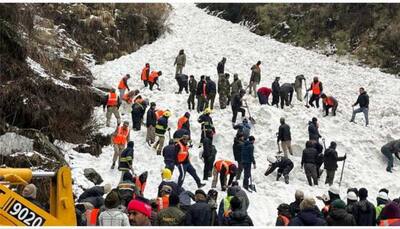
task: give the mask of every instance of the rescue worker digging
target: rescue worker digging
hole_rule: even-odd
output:
[[[333,116],[336,116],[336,112],[338,105],[338,101],[332,96],[327,96],[326,94],[322,93],[321,96],[323,103],[323,107],[325,111],[325,113],[324,117],[329,115],[329,109],[332,108],[332,112]]]
[[[155,127],[155,134],[158,138],[158,140],[153,146],[153,148],[157,150],[157,155],[161,155],[161,152],[163,148],[164,144],[165,136],[164,136],[166,131],[167,131],[171,128],[168,128],[168,118],[172,115],[168,109],[167,111],[165,111],[162,117],[158,119],[157,123]]]
[[[237,167],[232,161],[226,160],[219,160],[215,162],[213,172],[213,179],[211,188],[216,188],[218,178],[218,174],[220,176],[221,190],[224,191],[228,188],[227,187],[231,185],[235,176],[236,176],[237,171]],[[229,179],[228,184],[226,183],[228,174],[229,175]]]
[[[118,87],[120,94],[120,98],[123,98],[126,88],[129,92],[130,91],[129,86],[128,88],[127,82],[130,77],[129,73],[128,75],[127,73],[120,81]]]
[[[289,174],[291,170],[292,170],[294,166],[292,161],[289,158],[278,156],[279,157],[269,156],[268,157],[267,159],[270,164],[268,169],[267,170],[264,175],[267,176],[273,172],[276,168],[278,168],[276,180],[277,182],[283,174],[285,182],[287,184],[289,184]]]
[[[117,120],[117,125],[119,126],[121,122],[121,118],[118,110],[121,103],[120,99],[117,95],[114,88],[112,88],[109,93],[108,95],[105,99],[103,103],[103,110],[104,112],[107,106],[106,121],[106,126],[109,127],[110,125],[110,118],[113,113]]]

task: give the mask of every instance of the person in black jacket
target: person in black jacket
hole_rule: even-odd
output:
[[[131,113],[132,115],[132,120],[133,130],[139,131],[141,128],[142,121],[144,113],[145,113],[146,105],[144,100],[142,100],[140,94],[137,98],[137,101],[132,105],[132,109]]]
[[[156,103],[152,102],[150,103],[150,107],[147,112],[146,119],[147,134],[146,135],[146,141],[150,147],[155,141],[155,128],[157,121],[156,112],[155,114]]]
[[[254,170],[256,167],[256,163],[254,157],[254,144],[255,140],[254,136],[250,136],[244,143],[241,148],[241,161],[244,172],[243,187],[245,189],[250,192],[252,191],[249,188],[249,180],[251,177],[251,164],[255,165],[254,166]]]
[[[234,141],[232,148],[233,148],[233,153],[235,161],[237,161],[238,165],[237,173],[236,178],[238,180],[240,180],[241,174],[243,170],[243,168],[241,162],[241,148],[244,142],[244,137],[242,133],[240,133],[235,136]]]
[[[284,157],[288,158],[288,156],[287,152],[289,151],[290,155],[293,155],[293,153],[291,145],[291,137],[290,126],[285,123],[285,118],[282,117],[280,120],[280,125],[278,134],[278,138],[277,140],[279,145],[279,141],[281,141],[281,145],[284,153]]]
[[[207,98],[206,107],[210,107],[213,111],[215,98],[216,97],[217,87],[215,82],[208,76],[206,78],[206,88]]]
[[[318,127],[319,129],[318,121],[316,117],[314,117],[313,116],[312,121],[309,122],[308,130],[309,136],[309,140],[314,140],[318,142],[319,142],[319,138],[321,138],[322,137],[319,132]]]
[[[303,150],[302,158],[301,163],[301,168],[305,167],[304,168],[308,182],[310,186],[317,185],[318,185],[318,178],[316,165],[317,161],[318,154],[317,150],[313,147],[313,145],[311,141],[307,141],[306,144],[306,149]]]
[[[314,199],[312,198],[305,198],[300,204],[300,211],[297,215],[297,216],[290,220],[289,226],[327,226],[327,224],[315,204],[316,204]]]
[[[368,194],[368,190],[364,188],[360,188],[362,189],[359,189],[359,196],[360,200],[354,206],[353,211],[353,215],[356,221],[358,227],[359,226],[376,226],[376,213],[374,205],[367,200]]]
[[[197,82],[192,74],[191,76],[190,74],[189,85],[189,96],[187,101],[188,105],[188,109],[190,110],[194,110],[195,108],[195,99],[197,88]]]
[[[289,174],[291,170],[292,170],[294,166],[292,161],[288,158],[282,157],[267,156],[269,157],[267,159],[270,164],[268,169],[267,170],[264,175],[267,176],[273,172],[277,167],[278,169],[277,176],[276,180],[278,181],[283,174],[285,181],[286,184],[289,184]]]
[[[283,109],[285,104],[287,106],[291,105],[292,100],[294,91],[294,84],[290,83],[285,83],[280,86],[280,89],[279,94],[280,92],[281,109]]]
[[[337,162],[340,161],[344,160],[346,159],[346,155],[342,157],[338,157],[338,155],[336,151],[336,146],[337,146],[336,142],[331,142],[329,147],[324,153],[324,167],[326,170],[327,176],[326,174],[326,179],[325,184],[327,184],[332,185],[334,180],[335,172],[336,171],[338,167]]]
[[[206,108],[203,114],[199,116],[198,121],[201,125],[201,142],[202,142],[205,136],[206,131],[208,130],[212,130],[214,136],[215,132],[215,126],[214,128],[212,117],[210,116],[211,112],[211,110],[210,108]],[[211,135],[211,140],[213,140],[213,138]]]
[[[246,211],[241,210],[241,202],[239,198],[235,196],[230,200],[230,204],[231,210],[228,214],[228,216],[224,219],[223,226],[240,226],[245,227],[254,226],[252,220]]]
[[[164,168],[161,174],[162,180],[158,187],[158,192],[157,197],[162,197],[161,192],[164,185],[171,187],[171,194],[173,193],[177,195],[179,195],[183,192],[185,191],[182,187],[178,186],[179,185],[175,182],[171,180],[172,173],[171,172],[168,168]]]
[[[212,170],[215,159],[216,153],[215,146],[213,146],[212,141],[212,130],[208,129],[207,131],[206,129],[206,135],[204,139],[203,137],[203,150],[202,157],[204,161],[203,178],[203,180],[207,180],[209,179],[207,178],[212,176]]]
[[[124,180],[123,179],[124,173],[127,171],[133,171],[133,167],[134,151],[133,146],[134,148],[134,143],[133,141],[129,141],[126,148],[122,151],[120,157],[119,156],[119,161],[118,170],[122,172],[120,181]]]
[[[352,116],[350,122],[354,122],[355,116],[356,114],[362,112],[364,115],[366,124],[364,125],[368,126],[369,122],[368,118],[369,102],[369,97],[367,93],[363,87],[362,86],[359,90],[360,96],[359,94],[357,101],[351,106],[353,107],[359,104],[360,107],[357,109],[353,110]]]
[[[288,204],[283,203],[279,205],[277,209],[278,211],[278,216],[276,221],[275,226],[288,226],[289,223],[291,218],[290,207]]]
[[[103,186],[94,186],[90,188],[85,190],[79,197],[77,201],[78,202],[85,202],[84,200],[91,197],[102,197],[106,194],[110,192],[112,188],[111,184],[108,184],[108,183]]]
[[[342,200],[338,199],[331,203],[329,213],[326,220],[329,227],[330,226],[357,226],[357,225],[353,216],[353,215],[350,214],[346,212],[346,205]]]
[[[188,92],[189,94],[188,87],[188,76],[185,74],[177,74],[175,78],[176,78],[177,82],[178,82],[179,90],[179,91],[175,93],[177,94],[181,94],[184,88],[187,94]]]
[[[277,108],[279,103],[280,87],[279,83],[280,77],[276,77],[274,82],[272,84],[272,93],[273,99],[272,97],[272,102],[271,106],[276,105]]]
[[[175,143],[173,139],[169,140],[169,145],[163,148],[162,154],[164,158],[165,168],[167,168],[173,173],[176,162],[177,153],[176,152],[175,147]]]
[[[196,95],[198,102],[197,108],[197,112],[200,113],[207,107],[207,98],[208,98],[206,86],[205,76],[203,75],[202,75],[200,80],[198,84],[197,83]]]
[[[242,117],[245,117],[245,110],[241,107],[243,106],[242,101],[243,97],[245,94],[245,90],[241,89],[238,95],[237,93],[232,99],[231,106],[233,114],[232,119],[232,123],[233,127],[235,125],[238,112],[240,112],[242,113]]]
[[[186,214],[185,225],[188,226],[211,226],[211,208],[207,202],[207,196],[206,194],[203,190],[199,189],[195,191],[195,199],[196,203],[190,206]]]
[[[304,198],[304,194],[303,191],[299,190],[296,190],[295,195],[295,201],[291,203],[290,204],[290,208],[291,218],[294,218],[300,211],[300,204]]]
[[[217,67],[217,71],[218,75],[221,75],[225,73],[224,70],[225,65],[226,61],[226,59],[224,56],[221,61],[218,63]]]

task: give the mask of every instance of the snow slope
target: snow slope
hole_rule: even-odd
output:
[[[209,15],[192,4],[173,4],[174,9],[169,19],[172,32],[135,52],[91,69],[96,79],[95,84],[112,86],[116,87],[121,77],[128,72],[134,77],[129,82],[130,88],[141,88],[142,95],[150,100],[156,102],[158,107],[172,110],[172,116],[169,121],[173,133],[176,127],[177,119],[187,110],[186,95],[176,95],[177,87],[174,77],[175,69],[173,65],[174,59],[180,49],[184,49],[187,56],[187,66],[183,73],[192,74],[198,79],[202,75],[210,75],[213,80],[217,80],[216,65],[224,55],[227,59],[226,72],[237,73],[246,85],[250,75],[250,67],[258,60],[262,61],[262,79],[261,86],[270,86],[276,76],[281,76],[281,83],[292,82],[297,74],[305,74],[308,84],[317,75],[323,83],[325,92],[336,97],[340,102],[337,116],[323,118],[320,109],[306,109],[303,104],[294,98],[294,107],[283,110],[268,106],[260,106],[257,100],[247,95],[253,117],[258,121],[252,133],[256,137],[255,154],[258,168],[252,171],[258,192],[249,194],[251,203],[249,213],[256,225],[274,225],[276,217],[276,208],[281,202],[289,203],[293,201],[295,189],[300,189],[310,196],[320,195],[327,192],[328,187],[323,184],[312,188],[307,185],[305,174],[300,168],[301,153],[308,138],[307,123],[314,116],[320,120],[320,132],[326,139],[327,145],[331,141],[337,141],[339,155],[348,154],[341,190],[343,199],[348,187],[366,187],[370,194],[370,201],[374,202],[378,189],[385,187],[391,190],[390,197],[394,198],[400,195],[400,175],[398,170],[391,174],[385,172],[386,160],[380,152],[380,147],[388,141],[400,138],[400,109],[397,102],[400,97],[400,80],[391,75],[385,74],[378,70],[351,65],[340,64],[331,59],[319,54],[253,34],[246,28]],[[267,156],[277,153],[275,133],[278,129],[280,117],[285,117],[291,127],[294,153],[293,159],[295,166],[290,175],[290,185],[285,185],[283,181],[275,181],[276,172],[267,177],[263,175],[267,167]],[[110,170],[112,155],[112,146],[106,147],[98,158],[73,151],[72,146],[64,143],[63,147],[67,152],[72,165],[74,177],[79,185],[86,187],[93,185],[83,177],[83,167],[93,167],[100,173],[105,181],[117,185],[120,175],[119,170]],[[156,197],[156,188],[160,181],[160,172],[163,166],[162,157],[145,144],[145,128],[138,132],[133,132],[131,137],[135,142],[135,155],[134,166],[137,172],[150,171],[145,196],[151,198]],[[231,109],[220,110],[217,99],[213,117],[217,133],[214,141],[218,151],[217,159],[233,159],[232,145],[235,132],[231,127]],[[364,127],[362,114],[358,114],[356,124],[348,123],[352,113],[351,104],[356,101],[359,86],[365,87],[370,96],[370,127]],[[140,79],[140,71],[146,62],[151,63],[152,69],[164,71],[160,79],[162,91],[144,89]],[[203,165],[198,156],[201,149],[194,147],[190,150],[191,160],[201,178]],[[191,124],[194,142],[198,144],[200,135],[197,112],[192,112]],[[99,107],[94,114],[103,127],[101,131],[109,134],[114,129],[104,127],[105,119],[103,111]],[[188,175],[183,186],[194,191],[196,187],[194,180]],[[130,121],[130,115],[125,114],[122,119]],[[211,185],[210,180],[204,190],[208,191]],[[395,160],[395,168],[399,168],[399,161]],[[225,193],[220,192],[219,198],[225,197]],[[178,172],[174,172],[174,179],[177,180]],[[319,182],[324,183],[325,173]],[[341,177],[338,170],[336,181]],[[114,118],[111,125],[115,125]]]

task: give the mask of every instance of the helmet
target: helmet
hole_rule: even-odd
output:
[[[209,114],[213,111],[209,108],[206,108],[204,111],[205,114]]]
[[[276,157],[272,156],[268,156],[267,159],[269,162],[273,164],[274,163],[277,161]]]
[[[171,116],[171,112],[168,110],[166,110],[163,115],[163,116],[167,117],[167,118]]]

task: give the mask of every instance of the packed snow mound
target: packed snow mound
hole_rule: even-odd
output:
[[[327,192],[328,186],[324,185],[325,177],[324,173],[318,187],[309,187],[304,173],[300,167],[301,154],[308,136],[307,123],[313,117],[320,119],[320,132],[328,144],[332,141],[338,142],[337,150],[340,156],[348,153],[341,190],[344,199],[348,187],[365,187],[369,190],[371,202],[375,203],[376,194],[380,188],[385,187],[391,191],[390,197],[394,198],[400,196],[400,174],[398,170],[391,174],[385,171],[386,159],[380,152],[381,146],[391,140],[400,138],[400,124],[398,100],[400,96],[400,80],[391,75],[383,73],[376,69],[366,68],[349,64],[345,65],[319,54],[253,34],[245,27],[208,15],[193,4],[173,4],[174,10],[169,19],[171,32],[153,43],[142,47],[138,51],[102,65],[95,66],[91,69],[96,79],[94,83],[100,86],[116,86],[123,75],[129,73],[133,77],[127,82],[132,89],[140,89],[143,96],[157,103],[158,108],[170,109],[172,113],[169,123],[173,133],[176,127],[177,119],[187,111],[187,94],[178,95],[174,93],[178,89],[174,77],[175,70],[174,59],[180,49],[184,49],[187,56],[187,63],[183,73],[194,75],[198,81],[200,75],[209,75],[213,80],[217,80],[216,66],[223,56],[227,58],[225,69],[228,73],[238,73],[243,83],[247,84],[250,77],[250,67],[261,59],[262,80],[260,85],[269,87],[276,76],[282,77],[280,83],[293,82],[296,75],[304,74],[309,84],[314,76],[318,76],[323,84],[325,93],[336,97],[339,102],[337,116],[322,117],[322,110],[304,108],[304,104],[293,98],[294,108],[287,107],[283,110],[268,106],[260,106],[257,99],[246,95],[253,116],[258,122],[251,131],[255,138],[255,157],[258,167],[251,172],[258,191],[248,194],[251,202],[249,213],[256,225],[274,225],[276,218],[276,208],[281,203],[293,202],[295,189],[301,189],[309,196],[320,195]],[[268,177],[263,176],[268,165],[267,157],[277,152],[276,138],[275,134],[278,130],[280,117],[285,117],[287,123],[291,126],[294,155],[290,157],[296,165],[290,174],[290,184],[286,185],[283,181],[275,181],[276,171]],[[81,186],[86,187],[94,185],[83,177],[83,169],[87,167],[95,167],[105,181],[117,185],[120,175],[119,170],[110,170],[113,151],[111,145],[105,148],[99,158],[73,151],[71,145],[63,145],[64,149],[68,151],[74,177]],[[145,128],[138,132],[131,132],[131,137],[135,142],[135,152],[134,167],[138,173],[148,170],[149,174],[145,195],[148,199],[156,197],[157,187],[161,179],[160,172],[163,167],[163,158],[145,143]],[[231,109],[219,110],[218,98],[212,115],[216,129],[215,144],[218,150],[217,159],[233,159],[232,145],[235,132],[231,126]],[[357,99],[358,90],[361,86],[366,88],[370,97],[370,125],[365,128],[362,114],[358,114],[355,124],[349,122],[352,111],[351,105]],[[200,124],[196,121],[198,117],[197,112],[191,112],[192,138],[196,144],[190,151],[192,163],[195,167],[199,176],[202,177],[203,164],[198,155],[202,151],[197,147],[200,139]],[[163,74],[160,78],[161,91],[155,90],[151,92],[140,82],[140,72],[146,62],[150,63],[152,70],[162,70]],[[184,187],[196,191],[196,184],[190,176],[186,176]],[[104,127],[105,119],[103,111],[99,108],[95,113],[96,118]],[[122,119],[131,121],[130,113],[125,112]],[[109,133],[115,129],[103,127],[101,131]],[[207,192],[211,185],[209,180],[204,188]],[[177,180],[178,175],[177,168],[172,176]],[[340,169],[336,174],[336,183],[340,176]],[[225,197],[226,193],[220,192],[219,198]],[[395,160],[395,169],[399,167],[399,162]],[[115,118],[111,126],[116,126]],[[221,191],[218,183],[217,189]]]

